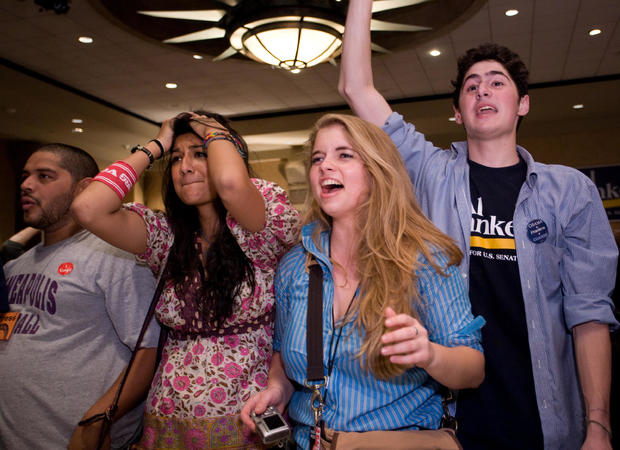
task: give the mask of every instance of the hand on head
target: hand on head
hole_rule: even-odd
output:
[[[158,133],[156,138],[162,145],[166,153],[170,153],[174,138],[174,125],[176,120],[181,119],[185,120],[190,119],[189,123],[193,130],[201,139],[211,132],[216,131],[229,133],[230,131],[213,118],[191,112],[184,112],[164,121]]]
[[[163,122],[159,131],[155,139],[159,141],[162,145],[164,149],[164,155],[161,155],[161,157],[170,152],[172,146],[174,133],[173,132],[173,124],[177,117],[167,119]]]
[[[385,311],[386,320],[385,325],[388,330],[382,337],[381,340],[383,347],[381,351],[384,356],[389,357],[391,362],[395,364],[399,364],[408,367],[415,367],[426,368],[432,363],[434,356],[434,350],[428,338],[428,332],[418,320],[406,314],[396,314],[392,307],[387,307]]]
[[[208,134],[215,131],[229,133],[229,130],[213,118],[208,117],[203,115],[199,115],[195,113],[190,113],[192,118],[190,124],[194,131],[202,138],[203,138]]]

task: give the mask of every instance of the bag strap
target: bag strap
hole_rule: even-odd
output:
[[[103,412],[92,416],[80,421],[77,426],[87,425],[99,421],[103,421],[103,425],[100,432],[97,446],[97,450],[101,448],[113,419],[118,409],[119,400],[124,386],[141,345],[143,339],[152,319],[153,319],[158,299],[160,298],[164,287],[164,276],[160,276],[158,284],[154,294],[137,340],[126,369],[117,389],[112,405]],[[161,354],[161,349],[165,341],[166,333],[165,328],[162,327],[158,345],[157,361],[159,361]]]
[[[308,356],[307,359],[307,381],[318,381],[324,379],[323,351],[322,332],[323,324],[322,315],[323,293],[323,274],[320,266],[313,255],[310,255],[307,265],[309,272],[307,325],[306,339]],[[449,412],[448,403],[454,399],[452,391],[441,384],[439,390],[442,396],[442,401],[443,413],[440,424],[440,428],[448,428],[456,431],[458,426],[457,419]]]
[[[313,256],[308,266],[309,272],[308,301],[306,342],[308,355],[307,360],[307,381],[318,381],[324,379],[323,350],[323,341],[322,337],[323,327],[322,313],[323,295],[323,274],[320,266]]]

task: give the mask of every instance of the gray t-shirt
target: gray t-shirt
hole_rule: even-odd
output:
[[[79,421],[90,406],[108,390],[128,362],[150,304],[155,286],[153,275],[147,267],[138,265],[132,255],[111,246],[87,231],[82,231],[67,239],[51,246],[38,245],[4,267],[9,293],[10,309],[21,313],[10,340],[0,342],[0,449],[65,449]],[[120,447],[137,431],[144,407],[140,405],[117,421],[112,428],[112,447]],[[160,328],[152,323],[143,342],[142,347],[156,347]]]

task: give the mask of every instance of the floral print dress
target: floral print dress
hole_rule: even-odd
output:
[[[236,298],[232,314],[219,329],[212,330],[197,311],[190,321],[183,313],[184,301],[178,297],[172,284],[166,285],[155,309],[159,321],[170,329],[146,404],[143,436],[137,448],[201,448],[257,448],[255,437],[242,427],[238,417],[240,410],[248,398],[266,387],[272,348],[274,309],[273,280],[279,259],[299,238],[299,215],[280,186],[264,180],[251,179],[265,200],[266,213],[265,226],[261,231],[254,233],[245,230],[229,215],[226,222],[237,242],[254,267],[255,287],[253,292],[249,283],[245,282]],[[165,215],[135,203],[124,206],[140,214],[146,222],[148,230],[147,250],[137,258],[150,265],[155,274],[159,275],[174,239]]]

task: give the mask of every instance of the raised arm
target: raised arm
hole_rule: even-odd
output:
[[[117,247],[134,254],[141,254],[146,250],[147,240],[147,229],[144,221],[137,213],[121,208],[122,200],[118,192],[107,184],[92,180],[74,200],[71,207],[71,211],[78,222],[84,227],[104,240]],[[136,151],[120,162],[130,166],[139,178],[149,165],[150,161],[146,153],[142,151]],[[164,122],[157,136],[165,151],[169,151],[172,141],[172,130],[171,125],[173,118]],[[160,146],[152,140],[144,146],[156,159],[162,156]],[[111,165],[106,171],[112,169]]]
[[[392,111],[386,100],[374,87],[372,74],[371,57],[370,23],[372,12],[372,0],[357,0],[349,2],[343,43],[340,76],[338,89],[356,115],[378,126],[382,126]]]
[[[209,177],[213,182],[216,190],[226,209],[243,228],[253,232],[260,231],[265,223],[265,204],[262,196],[251,180],[242,158],[232,142],[224,139],[210,141],[207,148]],[[213,119],[202,116],[195,115],[196,123],[192,125],[197,134],[203,138],[212,132],[227,132],[224,128]]]

